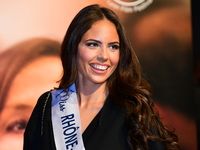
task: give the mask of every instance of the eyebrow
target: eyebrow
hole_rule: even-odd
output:
[[[91,41],[96,42],[100,44],[103,44],[99,41],[94,39],[89,39],[87,40],[86,41],[86,42]],[[120,44],[119,42],[118,42],[112,42],[107,45]]]
[[[11,105],[13,106],[4,107],[7,109],[20,110],[32,109],[31,105],[19,104],[15,105]]]
[[[117,44],[121,45],[120,44],[119,42],[112,42],[110,43],[108,44],[110,45]]]
[[[20,104],[18,105],[17,105],[13,108],[18,109],[28,109],[33,108],[29,105]]]

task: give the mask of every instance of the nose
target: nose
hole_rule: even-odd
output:
[[[105,47],[103,50],[102,48],[97,56],[97,60],[101,63],[103,63],[107,61],[108,59],[107,49],[106,51]]]

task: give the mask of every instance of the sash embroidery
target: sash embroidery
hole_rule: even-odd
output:
[[[76,92],[75,83],[73,83],[67,90],[69,94],[69,95],[61,89],[62,90],[55,90],[51,92],[52,96],[52,121],[54,137],[55,141],[56,149],[61,150],[85,150],[83,143],[82,136],[80,118],[78,103]]]

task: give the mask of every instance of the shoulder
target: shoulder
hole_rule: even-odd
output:
[[[44,112],[44,108],[48,106],[47,105],[51,100],[51,94],[50,94],[51,92],[49,91],[44,93],[43,93],[39,98],[33,110],[31,115],[27,126],[31,125],[35,125],[39,123],[40,121],[41,123],[42,116]],[[37,120],[37,123],[34,121]]]
[[[43,108],[45,104],[46,103],[48,103],[46,102],[52,98],[51,93],[51,91],[48,91],[44,93],[39,97],[35,107],[35,109],[43,109]]]
[[[44,93],[39,97],[38,102],[42,102],[41,103],[45,101],[46,99],[51,98],[51,91],[48,91]]]
[[[46,105],[49,98],[50,100],[51,93],[50,95],[50,91],[43,93],[39,98],[35,107],[36,108],[34,108],[27,125],[24,134],[24,150],[27,149],[39,149],[41,140],[41,134],[42,118],[44,110],[45,104],[46,102]]]

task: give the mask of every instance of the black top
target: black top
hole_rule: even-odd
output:
[[[125,115],[121,108],[112,104],[111,100],[108,97],[102,109],[101,110],[92,121],[86,129],[82,135],[84,144],[86,150],[129,150],[127,137],[128,137],[127,133],[127,129],[125,123]],[[31,116],[24,135],[24,150],[56,150],[53,134],[52,124],[51,119],[51,94],[47,101],[46,101],[48,93],[44,93],[39,99],[35,107]],[[159,141],[149,141],[149,146],[150,150],[164,150],[163,144]]]

